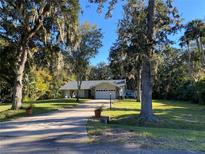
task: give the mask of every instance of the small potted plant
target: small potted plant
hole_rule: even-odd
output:
[[[32,115],[32,109],[33,107],[31,103],[27,109],[26,107],[26,114],[28,115]]]
[[[101,105],[101,107],[95,110],[95,118],[100,118],[101,117],[102,107]]]

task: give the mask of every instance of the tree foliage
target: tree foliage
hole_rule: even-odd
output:
[[[113,75],[112,75],[110,67],[106,63],[102,62],[100,63],[99,63],[95,66],[91,66],[88,74],[88,80],[108,80],[113,78]]]
[[[78,18],[79,6],[78,1],[74,0],[68,1],[50,1],[45,0],[41,1],[24,1],[14,0],[16,1],[8,0],[2,0],[0,6],[0,34],[1,38],[5,39],[11,46],[15,46],[16,50],[16,58],[15,65],[13,69],[15,73],[15,79],[13,91],[13,102],[12,109],[17,109],[21,108],[23,83],[22,82],[24,74],[25,66],[29,55],[32,55],[33,47],[41,46],[48,41],[56,39],[70,45],[76,44],[77,38],[77,33],[76,31],[78,23]],[[48,36],[55,36],[55,38],[51,37]]]
[[[72,50],[68,51],[67,55],[68,61],[71,65],[71,71],[76,77],[78,90],[77,91],[77,102],[79,99],[79,91],[81,86],[82,80],[86,78],[86,72],[89,64],[89,60],[93,57],[98,53],[98,49],[102,46],[102,42],[101,41],[102,35],[101,30],[96,27],[95,25],[90,25],[89,23],[85,23],[81,26],[80,31],[81,40],[76,50]]]
[[[176,32],[180,27],[180,18],[178,14],[177,9],[173,6],[171,2],[166,2],[159,0],[150,0],[148,4],[141,0],[130,0],[124,7],[124,15],[123,19],[119,21],[118,32],[118,39],[114,46],[111,50],[110,54],[111,66],[117,66],[119,70],[124,71],[124,75],[130,74],[135,77],[137,85],[138,96],[142,95],[141,96],[142,100],[141,99],[142,105],[141,116],[146,119],[152,119],[153,115],[152,110],[152,77],[154,74],[158,64],[157,62],[158,58],[157,54],[158,50],[168,44],[172,43],[168,36]],[[119,65],[115,65],[118,63]]]

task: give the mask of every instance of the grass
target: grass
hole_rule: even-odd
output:
[[[112,138],[115,138],[115,141],[120,142],[128,142],[138,144],[142,148],[170,149],[180,150],[184,150],[205,151],[205,106],[190,103],[186,102],[175,101],[161,100],[153,100],[153,106],[155,115],[159,118],[159,122],[155,123],[146,123],[145,125],[141,125],[139,121],[138,117],[140,110],[140,103],[133,100],[123,100],[115,103],[114,102],[112,110],[108,109],[103,110],[102,115],[111,117],[111,121],[108,125],[100,123],[97,121],[90,120],[88,123],[88,131],[89,135],[95,138],[96,142],[100,142],[104,139],[113,141]],[[107,134],[104,132],[109,132]],[[116,136],[114,135],[119,134]]]
[[[78,104],[74,99],[50,99],[46,100],[40,100],[36,101],[28,102],[23,103],[22,108],[23,109],[17,110],[11,110],[11,104],[0,104],[0,121],[3,121],[8,120],[13,118],[27,116],[26,113],[25,109],[32,103],[33,105],[33,114],[31,115],[36,115],[53,111],[66,107],[72,107]],[[81,102],[85,101],[83,100],[79,101]]]

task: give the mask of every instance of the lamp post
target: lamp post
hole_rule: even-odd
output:
[[[111,92],[110,94],[110,110],[111,108]]]

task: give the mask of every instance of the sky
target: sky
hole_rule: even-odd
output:
[[[123,15],[123,10],[122,8],[123,2],[119,2],[115,7],[112,13],[112,17],[107,19],[105,17],[105,13],[107,9],[107,5],[105,5],[105,6],[102,13],[100,14],[97,13],[97,5],[88,3],[88,0],[80,0],[81,7],[82,11],[82,14],[80,14],[80,23],[88,22],[92,24],[96,24],[102,31],[104,38],[103,36],[102,42],[103,46],[99,49],[99,53],[93,58],[90,60],[91,65],[95,65],[99,63],[100,62],[108,62],[109,50],[110,48],[117,38],[116,29],[117,31],[117,26],[119,19],[122,19]],[[183,23],[186,23],[194,19],[201,19],[205,20],[205,0],[174,0],[173,3],[177,8],[181,17],[183,18]],[[182,32],[180,32],[174,36],[170,37],[177,43],[179,38],[182,34]]]

